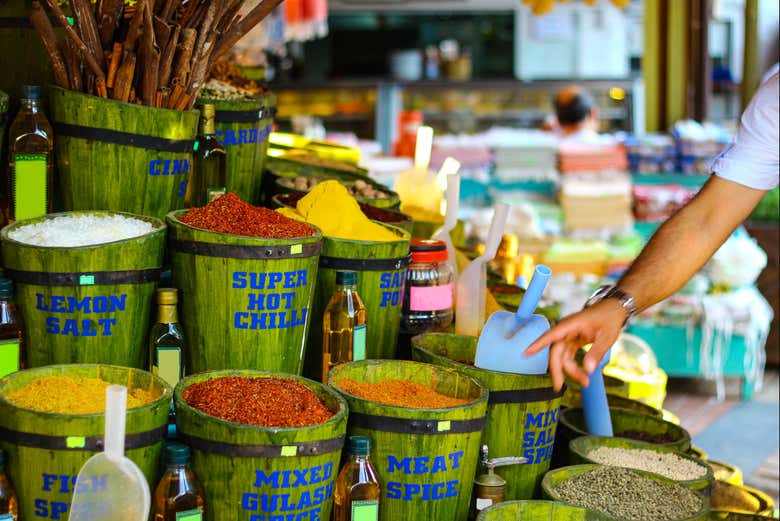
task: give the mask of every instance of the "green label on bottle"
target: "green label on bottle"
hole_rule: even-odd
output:
[[[14,154],[14,184],[13,189],[14,219],[19,220],[41,216],[47,214],[47,156],[43,154]]]
[[[12,373],[17,372],[19,368],[20,343],[18,339],[9,339],[0,341],[0,378]]]
[[[182,363],[181,348],[173,346],[162,346],[157,348],[156,355],[155,373],[173,387],[177,385],[180,379]]]
[[[202,521],[202,511],[198,509],[189,510],[176,513],[176,521]]]
[[[366,324],[355,326],[353,330],[353,361],[364,360],[366,357]]]
[[[379,517],[379,500],[357,500],[351,502],[351,521],[377,521]]]
[[[206,201],[207,204],[211,202],[220,197],[226,193],[226,187],[216,187],[214,188],[209,188],[206,190],[207,194]]]

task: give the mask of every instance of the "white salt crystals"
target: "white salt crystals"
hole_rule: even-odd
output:
[[[75,247],[100,244],[133,238],[155,231],[155,226],[150,222],[144,220],[118,215],[80,213],[71,215],[65,215],[47,219],[37,223],[16,227],[8,232],[9,238],[22,243],[38,246],[59,247]]]

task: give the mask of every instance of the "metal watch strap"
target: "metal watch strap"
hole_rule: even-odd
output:
[[[615,298],[627,312],[626,320],[624,320],[623,327],[627,324],[630,319],[636,314],[636,306],[633,298],[627,293],[614,286],[610,285],[611,286],[602,286],[587,300],[585,307],[588,307],[596,303],[609,298]]]

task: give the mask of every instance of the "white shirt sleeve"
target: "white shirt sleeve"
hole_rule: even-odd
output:
[[[780,181],[780,168],[779,95],[779,76],[777,71],[761,85],[743,114],[738,131],[732,142],[712,163],[710,171],[722,178],[759,190],[769,190],[777,187]]]

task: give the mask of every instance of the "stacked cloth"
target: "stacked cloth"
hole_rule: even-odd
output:
[[[581,230],[620,232],[633,225],[632,202],[632,184],[630,176],[624,172],[607,172],[598,174],[582,174],[562,176],[560,198],[564,219],[564,227],[569,232]]]
[[[623,171],[629,167],[625,145],[618,143],[590,144],[571,142],[573,143],[561,143],[558,150],[559,171],[564,174],[590,172]]]

